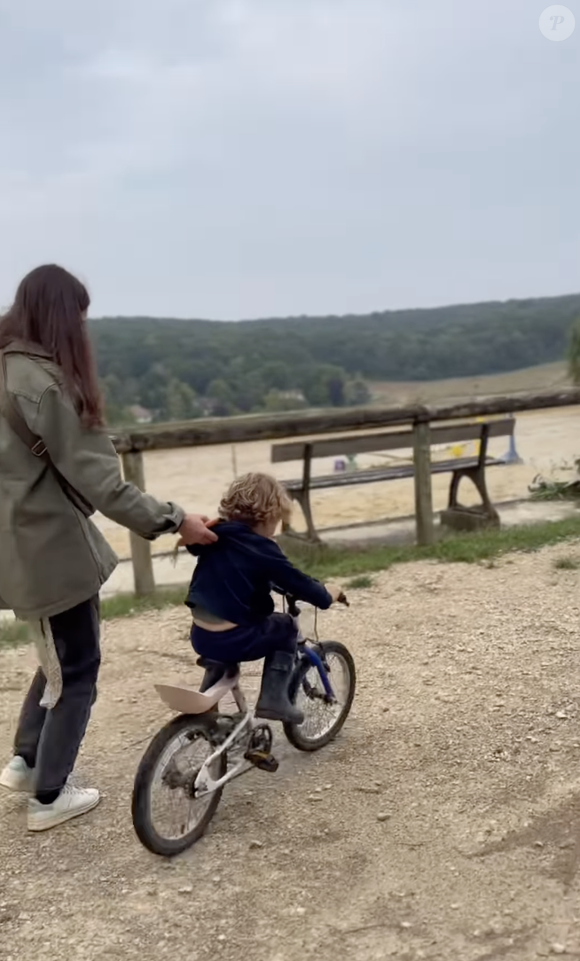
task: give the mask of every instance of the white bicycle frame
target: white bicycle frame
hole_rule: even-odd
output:
[[[233,765],[227,773],[218,779],[214,778],[211,772],[212,768],[223,754],[261,723],[256,719],[253,711],[248,709],[247,701],[240,687],[240,671],[233,677],[224,676],[207,691],[202,692],[197,688],[185,684],[169,685],[155,685],[155,689],[165,704],[175,712],[183,714],[203,715],[215,708],[224,696],[231,692],[239,712],[243,717],[226,739],[204,762],[196,778],[195,790],[198,797],[214,792],[224,786],[227,782],[253,768],[252,764],[243,757]],[[299,616],[293,618],[298,643],[302,643],[304,639],[300,627]]]
[[[242,739],[245,733],[249,735],[255,726],[256,722],[253,711],[248,709],[246,699],[239,686],[239,674],[230,689],[240,713],[244,715],[241,720],[226,739],[204,762],[196,778],[194,786],[197,798],[212,793],[224,786],[228,782],[254,766],[242,756],[222,777],[215,779],[212,774],[212,770],[222,755],[226,752],[236,743]]]
[[[232,681],[230,689],[239,711],[244,717],[227,738],[203,764],[198,774],[194,785],[196,796],[200,797],[218,790],[231,780],[252,769],[254,765],[243,757],[222,777],[215,779],[210,771],[223,754],[228,751],[231,746],[240,740],[246,730],[250,733],[260,722],[255,717],[254,712],[248,709],[246,699],[239,685],[240,673]],[[300,628],[299,617],[294,617],[293,621],[296,628],[298,644],[304,641]]]

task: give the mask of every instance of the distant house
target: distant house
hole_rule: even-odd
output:
[[[298,389],[294,389],[290,390],[286,390],[276,391],[277,396],[281,399],[291,401],[297,401],[300,403],[305,403],[305,397],[303,391]]]
[[[198,397],[197,402],[202,414],[202,416],[207,417],[211,416],[214,412],[215,402],[209,398],[205,397]]]
[[[134,405],[129,408],[129,412],[134,419],[139,424],[150,424],[153,420],[153,415],[151,411],[138,405]]]

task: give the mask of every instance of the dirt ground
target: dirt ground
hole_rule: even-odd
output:
[[[32,961],[176,958],[272,961],[415,959],[473,961],[524,961],[557,955],[580,959],[580,709],[578,572],[554,568],[557,558],[580,555],[578,544],[506,559],[495,566],[405,565],[378,576],[370,589],[352,594],[353,607],[329,612],[320,619],[321,635],[344,640],[355,656],[360,681],[352,713],[338,741],[317,755],[302,755],[279,740],[279,773],[252,773],[227,789],[207,837],[180,859],[167,863],[145,852],[133,834],[129,807],[133,776],[148,739],[169,716],[152,690],[155,680],[196,676],[187,642],[187,612],[174,610],[106,625],[100,695],[76,773],[84,783],[98,785],[106,795],[100,807],[86,817],[44,835],[26,835],[24,801],[3,793],[0,802],[0,958],[4,961]],[[35,660],[30,649],[0,653],[0,755],[7,758],[18,709]],[[257,688],[256,665],[249,665],[247,689]]]

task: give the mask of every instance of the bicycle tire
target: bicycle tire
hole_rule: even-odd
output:
[[[356,686],[356,669],[354,660],[350,652],[341,642],[329,641],[319,644],[325,656],[334,653],[341,657],[347,667],[349,676],[349,685],[346,700],[335,722],[324,734],[317,738],[308,738],[301,729],[303,725],[292,724],[287,722],[283,724],[284,733],[289,742],[297,749],[304,752],[314,752],[324,747],[336,737],[342,728],[349,714],[355,694]],[[290,700],[295,703],[306,673],[312,668],[307,664],[298,671],[290,690]]]
[[[201,715],[179,715],[163,727],[151,741],[141,760],[135,776],[132,799],[132,818],[135,831],[140,841],[148,850],[157,855],[167,857],[173,857],[184,852],[203,836],[217,809],[223,791],[223,787],[214,792],[206,810],[194,828],[184,836],[177,839],[165,838],[156,830],[152,822],[150,807],[150,792],[158,764],[167,745],[181,733],[187,731],[200,733],[213,748],[217,746],[217,731],[215,720]],[[227,758],[225,753],[220,756],[219,778],[227,772]]]

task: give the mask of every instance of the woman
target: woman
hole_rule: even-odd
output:
[[[28,828],[34,831],[45,830],[94,808],[100,799],[97,790],[82,790],[68,783],[96,696],[96,684],[100,661],[99,632],[99,590],[116,567],[117,557],[89,517],[95,510],[149,540],[165,533],[179,533],[183,544],[205,544],[217,539],[204,518],[187,514],[173,503],[161,503],[122,480],[117,455],[105,431],[101,399],[85,320],[90,302],[87,290],[75,277],[56,265],[35,268],[20,284],[13,306],[0,321],[0,608],[12,609],[18,618],[39,624],[44,642],[39,645],[41,665],[24,702],[14,744],[14,757],[0,775],[0,784],[8,789],[33,793],[29,801]]]

